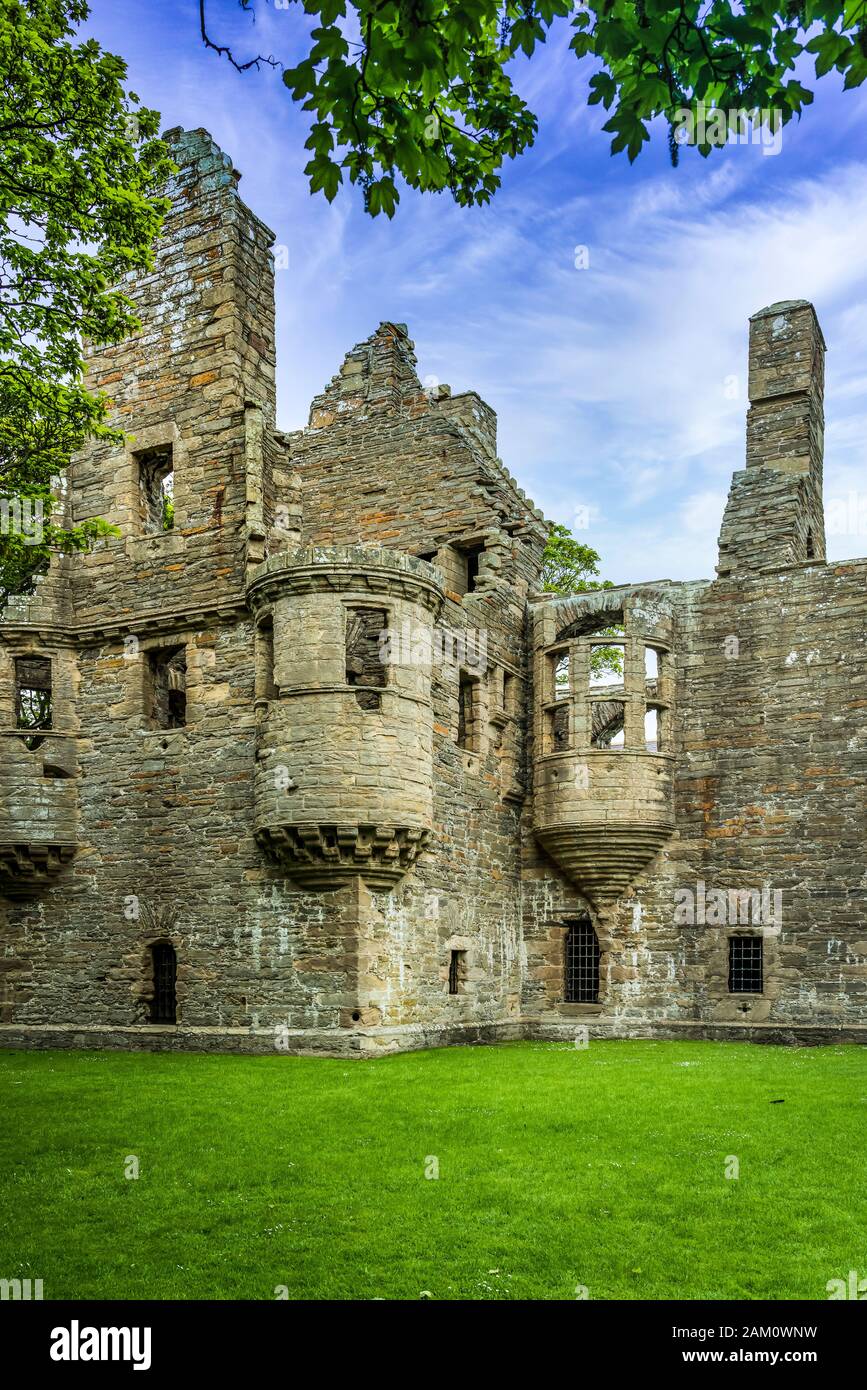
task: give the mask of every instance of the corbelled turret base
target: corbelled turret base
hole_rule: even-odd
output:
[[[347,879],[360,876],[370,888],[388,891],[399,881],[428,841],[430,834],[428,829],[357,825],[321,826],[314,823],[295,826],[259,827],[256,838],[285,868],[286,872],[298,886],[314,890],[328,890],[343,887]]]
[[[53,879],[74,856],[77,848],[74,844],[0,844],[0,891],[9,897],[23,897],[39,891],[49,885]]]
[[[550,856],[594,905],[622,897],[638,875],[651,861],[670,837],[673,827],[662,825],[629,825],[600,822],[596,824],[550,828],[536,831],[536,837]]]

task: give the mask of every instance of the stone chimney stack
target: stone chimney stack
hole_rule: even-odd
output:
[[[822,500],[824,358],[825,344],[813,306],[806,301],[785,301],[761,310],[750,319],[750,326],[746,470],[734,474],[720,536],[719,577],[741,572],[774,569],[825,559],[824,518]]]

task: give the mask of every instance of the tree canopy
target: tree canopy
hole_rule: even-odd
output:
[[[545,592],[562,596],[614,587],[611,581],[598,579],[600,556],[594,549],[578,541],[567,527],[561,524],[553,524],[543,552],[540,586]],[[623,676],[623,651],[617,646],[604,647],[596,645],[591,651],[590,668],[594,677],[609,674]],[[621,635],[619,629],[610,627],[599,631],[598,637],[616,638]]]
[[[74,452],[93,436],[119,435],[106,427],[106,402],[84,388],[83,339],[102,344],[118,342],[137,326],[130,302],[118,286],[128,271],[149,267],[165,204],[158,192],[171,169],[166,147],[157,139],[159,117],[125,90],[126,64],[91,40],[75,42],[75,28],[89,13],[84,0],[0,0],[0,607],[11,593],[26,592],[47,566],[52,549],[80,550],[111,528],[97,519],[69,526],[59,511],[52,517],[58,480]]]
[[[561,596],[612,587],[612,582],[598,579],[600,556],[593,548],[578,541],[564,524],[552,524],[543,553],[540,586],[543,591]]]
[[[611,150],[634,160],[650,137],[650,122],[660,116],[667,124],[673,162],[677,162],[679,114],[701,102],[725,115],[734,130],[744,111],[771,112],[782,126],[812,101],[812,94],[794,73],[797,59],[813,60],[817,79],[835,68],[850,89],[867,78],[867,0],[578,0],[274,0],[275,8],[302,10],[311,20],[298,33],[309,33],[309,49],[301,61],[288,68],[274,55],[237,55],[208,28],[228,0],[198,0],[202,39],[241,70],[268,64],[280,68],[291,95],[311,116],[306,172],[312,189],[333,200],[344,181],[361,186],[367,211],[392,217],[399,198],[399,178],[420,191],[449,191],[460,205],[485,204],[499,187],[501,167],[533,144],[539,122],[516,89],[513,60],[520,54],[530,59],[556,25],[569,25],[575,57],[594,59],[599,69],[590,77],[588,101],[612,112],[603,128],[612,135]],[[237,0],[241,9],[253,15],[270,0]],[[716,141],[705,132],[695,141],[705,155]]]

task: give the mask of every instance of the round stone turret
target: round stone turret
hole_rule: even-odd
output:
[[[313,889],[335,888],[358,874],[374,889],[390,889],[408,869],[429,838],[432,825],[432,778],[431,633],[443,601],[440,575],[430,564],[399,552],[367,547],[309,547],[273,556],[254,572],[247,594],[257,622],[257,706],[259,715],[255,788],[257,837],[299,885]]]
[[[662,590],[603,591],[536,602],[531,612],[534,659],[534,833],[543,847],[596,907],[621,895],[669,838],[674,825],[672,789],[672,709],[674,685],[672,666],[672,609]]]

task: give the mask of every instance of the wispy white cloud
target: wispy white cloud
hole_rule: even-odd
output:
[[[748,316],[778,298],[813,299],[829,345],[827,380],[826,495],[836,497],[867,489],[863,441],[867,432],[867,166],[860,161],[867,93],[841,94],[835,77],[825,79],[803,121],[785,128],[781,154],[769,158],[750,145],[716,152],[706,162],[689,149],[673,171],[662,137],[633,165],[609,156],[604,111],[585,106],[587,65],[576,62],[564,30],[516,73],[517,85],[541,118],[537,145],[504,174],[503,186],[490,208],[458,210],[447,197],[423,198],[406,191],[394,222],[364,217],[357,190],[345,190],[333,205],[309,195],[303,170],[308,117],[294,107],[277,73],[239,75],[199,47],[191,8],[184,19],[174,0],[156,0],[144,10],[132,0],[94,0],[93,28],[106,45],[128,57],[134,87],[173,124],[206,125],[244,173],[242,193],[289,250],[289,267],[277,276],[279,417],[287,429],[305,423],[309,401],[336,370],[345,352],[385,318],[407,321],[417,346],[421,374],[480,392],[500,414],[500,449],[508,465],[549,515],[570,523],[578,506],[591,507],[590,529],[581,536],[601,552],[605,573],[615,580],[711,577],[716,559],[716,538],[731,472],[743,465]],[[240,43],[291,58],[300,45],[300,10],[266,11],[255,30],[230,5],[214,6]],[[832,556],[867,551],[863,535],[832,535]],[[589,248],[589,268],[576,269],[576,245]]]

